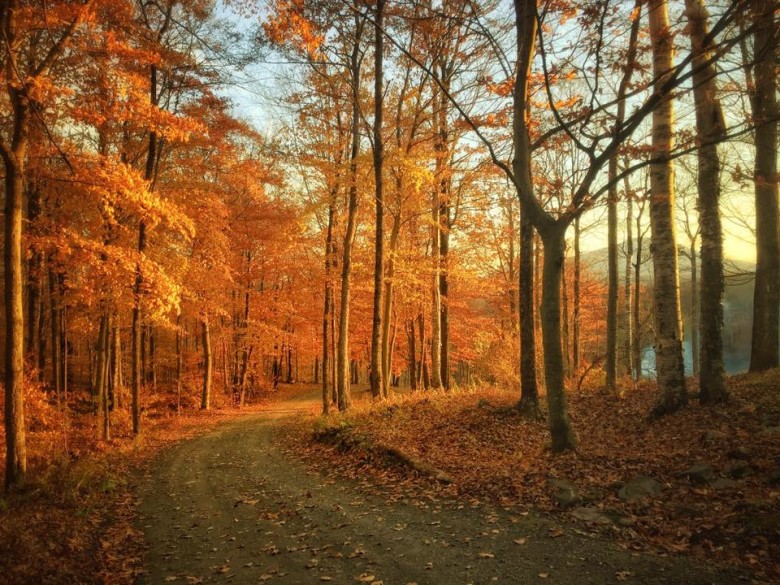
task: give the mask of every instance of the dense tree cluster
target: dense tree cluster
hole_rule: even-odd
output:
[[[350,408],[351,386],[365,379],[375,399],[387,398],[393,386],[446,390],[480,381],[518,387],[519,408],[529,417],[541,417],[540,394],[545,394],[553,450],[573,449],[577,441],[566,410],[566,390],[600,367],[609,392],[643,373],[643,348],[654,345],[658,416],[679,408],[689,400],[683,355],[683,300],[687,297],[701,401],[724,401],[724,194],[755,192],[756,267],[750,369],[778,367],[780,288],[777,161],[777,13],[773,0],[670,0],[359,1],[279,0],[217,4],[208,0],[8,0],[0,13],[4,83],[0,140],[5,185],[4,292],[6,484],[22,483],[26,472],[24,394],[45,391],[66,409],[72,385],[90,388],[100,440],[108,439],[116,411],[130,411],[133,433],[143,428],[143,407],[160,388],[175,392],[177,407],[209,408],[215,391],[238,406],[262,386],[305,379],[321,385],[323,410]],[[236,79],[269,53],[290,64],[275,68],[278,118],[261,130],[242,120],[229,96]],[[691,290],[681,297],[679,227],[690,239]],[[583,261],[583,238],[604,240],[607,268],[603,272]]]

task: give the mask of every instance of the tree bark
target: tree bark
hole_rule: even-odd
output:
[[[23,484],[27,473],[26,442],[24,419],[24,389],[23,385],[24,333],[22,257],[22,225],[24,160],[26,156],[28,125],[28,100],[9,84],[14,112],[14,142],[11,153],[3,151],[5,171],[5,226],[4,249],[5,309],[5,409],[6,465],[5,484],[7,489]],[[13,71],[7,71],[11,77],[17,76]]]
[[[608,291],[607,314],[607,343],[605,368],[607,390],[616,393],[618,345],[618,287],[618,245],[617,238],[618,220],[617,216],[618,196],[617,182],[619,154],[617,148],[610,158],[608,164],[608,179],[609,185],[607,201],[608,207]],[[616,97],[618,104],[614,128],[616,135],[621,129],[625,119],[626,101],[625,97],[635,65],[641,9],[641,0],[637,0],[635,7],[624,71],[618,89]]]
[[[97,360],[95,382],[95,394],[97,398],[99,429],[99,438],[105,441],[110,440],[110,418],[108,388],[107,382],[108,378],[109,350],[109,319],[108,315],[104,313],[100,318],[99,332],[96,347]]]
[[[441,300],[440,277],[441,266],[440,249],[440,231],[441,227],[440,212],[440,194],[437,187],[433,191],[433,201],[431,207],[431,243],[431,261],[433,274],[431,302],[431,327],[430,352],[431,360],[430,383],[433,389],[441,388]]]
[[[629,377],[634,380],[634,365],[632,359],[632,344],[633,330],[635,323],[632,314],[631,302],[632,298],[631,281],[632,260],[634,251],[633,248],[633,196],[629,189],[628,179],[626,182],[626,198],[627,202],[626,221],[626,243],[625,256],[623,310],[625,316],[624,341],[623,357]]]
[[[652,156],[659,161],[650,165],[650,212],[654,275],[653,300],[655,331],[656,370],[660,396],[652,414],[658,416],[675,411],[687,403],[687,394],[683,362],[678,259],[673,211],[674,199],[673,164],[669,158],[673,145],[673,104],[671,96],[666,95],[652,114]],[[661,93],[666,78],[673,65],[673,48],[669,25],[667,0],[650,0],[648,7],[651,39],[653,50],[653,71],[656,81],[656,91]]]
[[[575,374],[580,370],[580,340],[581,318],[581,299],[580,295],[581,279],[581,261],[580,238],[581,234],[580,221],[580,217],[576,216],[574,223],[574,237],[573,302],[573,356],[572,361]]]
[[[756,221],[756,275],[754,292],[752,341],[751,348],[750,371],[755,372],[778,367],[780,346],[780,208],[778,197],[777,81],[775,68],[777,56],[776,2],[772,0],[753,0],[755,13],[754,56],[755,62],[753,73],[755,89],[750,99],[755,127],[755,163],[754,170]]]
[[[213,358],[212,352],[210,330],[208,319],[202,319],[202,339],[204,363],[204,370],[202,391],[200,408],[207,411],[210,407],[211,388],[212,380]]]
[[[335,214],[335,193],[332,194],[328,209],[328,222],[325,249],[325,279],[323,325],[322,368],[322,414],[328,414],[330,401],[329,390],[329,371],[331,358],[329,332],[331,326],[333,306],[332,305],[333,289],[331,262],[334,251],[332,247],[333,237],[333,229]]]
[[[410,383],[410,389],[414,391],[418,389],[417,380],[416,347],[415,342],[415,332],[414,321],[410,320],[406,325],[408,340],[409,369]]]
[[[546,389],[550,421],[551,445],[553,451],[558,452],[574,448],[577,444],[569,422],[565,393],[563,359],[561,337],[561,304],[560,299],[561,281],[565,244],[566,225],[556,224],[540,232],[544,246],[543,281],[544,293],[542,301],[542,322]]]
[[[636,220],[636,228],[637,232],[636,241],[636,260],[634,268],[633,319],[634,324],[633,333],[633,352],[634,374],[633,378],[635,384],[638,382],[642,374],[642,353],[640,319],[641,295],[641,271],[644,239],[641,227],[641,221],[645,205],[641,205]]]
[[[383,113],[383,46],[384,32],[383,28],[384,0],[377,0],[375,9],[374,76],[374,98],[373,159],[375,186],[375,250],[373,312],[371,340],[370,373],[370,390],[374,398],[387,397],[388,391],[385,377],[382,326],[384,307],[383,297],[384,293],[385,264],[384,241],[384,193],[383,170],[384,149],[382,133]]]
[[[383,301],[382,332],[382,369],[384,376],[382,387],[382,392],[384,399],[389,397],[389,386],[391,371],[391,351],[390,334],[391,316],[394,299],[394,290],[395,262],[401,223],[400,208],[393,218],[393,224],[391,229],[389,253],[387,260],[387,264],[385,290]]]
[[[355,15],[355,40],[350,59],[350,70],[352,95],[350,173],[350,181],[347,223],[344,240],[342,263],[340,316],[339,325],[337,380],[338,407],[341,412],[347,410],[351,405],[349,366],[349,339],[350,285],[353,246],[357,225],[357,161],[360,145],[360,119],[359,100],[360,78],[360,40],[364,23],[359,15]]]

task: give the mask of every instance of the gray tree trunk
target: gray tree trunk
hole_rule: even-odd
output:
[[[754,37],[754,90],[751,101],[755,130],[755,149],[756,153],[754,171],[756,219],[756,274],[754,294],[750,371],[755,372],[778,367],[780,346],[780,207],[778,198],[777,135],[777,87],[776,66],[778,37],[775,13],[777,6],[775,0],[752,0],[756,27]]]
[[[677,410],[688,402],[683,361],[678,259],[674,219],[673,215],[674,197],[673,164],[667,157],[671,154],[673,143],[673,104],[671,96],[667,96],[653,112],[652,123],[652,156],[661,160],[650,165],[650,212],[654,275],[653,300],[655,331],[656,370],[660,396],[653,412],[658,416]],[[662,92],[663,84],[673,66],[673,38],[669,30],[668,9],[667,0],[650,0],[648,7],[650,35],[653,48],[653,71],[656,81],[656,91]]]

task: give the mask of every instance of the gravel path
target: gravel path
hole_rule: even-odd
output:
[[[722,584],[742,582],[736,574],[719,572],[690,559],[633,554],[571,526],[562,527],[549,518],[518,515],[484,506],[473,508],[455,502],[389,503],[348,480],[320,476],[278,446],[288,419],[317,409],[317,397],[311,393],[271,405],[268,411],[225,424],[208,435],[181,443],[160,457],[141,486],[140,523],[149,547],[142,584],[205,583],[294,585],[379,583],[383,585],[552,584]]]

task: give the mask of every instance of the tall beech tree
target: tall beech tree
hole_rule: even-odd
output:
[[[673,213],[674,209],[674,187],[672,162],[674,113],[672,96],[663,94],[663,88],[673,70],[673,44],[669,28],[668,5],[666,0],[651,0],[648,5],[649,29],[653,47],[653,72],[655,77],[656,93],[664,96],[652,115],[652,154],[654,161],[650,167],[650,214],[654,275],[653,302],[655,325],[655,341],[656,369],[661,397],[653,413],[659,415],[674,411],[687,403],[687,393],[684,372],[678,260]]]
[[[36,22],[49,7],[45,6],[28,11],[17,0],[7,0],[0,9],[0,27],[3,33],[2,61],[8,108],[12,118],[0,137],[0,154],[4,162],[5,180],[4,268],[5,280],[5,338],[6,342],[5,373],[6,488],[24,483],[27,467],[24,422],[23,364],[24,360],[23,267],[22,244],[25,166],[31,125],[44,105],[40,101],[44,96],[39,91],[57,61],[61,57],[78,26],[86,19],[93,4],[93,0],[71,6],[57,6],[61,13],[50,29],[40,53],[26,51],[26,47],[33,38],[38,39]]]
[[[719,402],[726,399],[727,393],[724,381],[723,344],[723,304],[724,286],[723,263],[723,238],[719,207],[720,193],[720,163],[717,143],[725,136],[725,126],[723,113],[716,95],[716,71],[714,65],[708,62],[714,44],[708,36],[708,13],[703,0],[686,0],[686,13],[694,58],[691,65],[694,69],[693,88],[696,111],[696,124],[702,143],[697,152],[698,162],[698,206],[701,235],[701,253],[700,352],[699,360],[700,380],[700,397],[703,402]],[[690,260],[695,266],[695,255]]]
[[[748,87],[755,131],[755,155],[754,172],[756,220],[756,275],[753,304],[753,322],[750,371],[761,371],[779,366],[780,354],[780,206],[778,192],[778,178],[777,155],[778,143],[777,122],[778,116],[777,93],[778,84],[776,67],[778,40],[776,4],[773,0],[752,0],[750,5],[754,28],[753,41],[753,64],[747,63]]]
[[[371,342],[370,383],[372,396],[388,398],[387,374],[384,370],[386,362],[383,358],[383,333],[385,261],[384,210],[385,206],[383,172],[384,164],[384,140],[382,135],[383,125],[384,94],[383,89],[384,12],[385,0],[377,0],[374,11],[374,110],[373,133],[373,155],[375,194],[375,251],[373,312]]]

